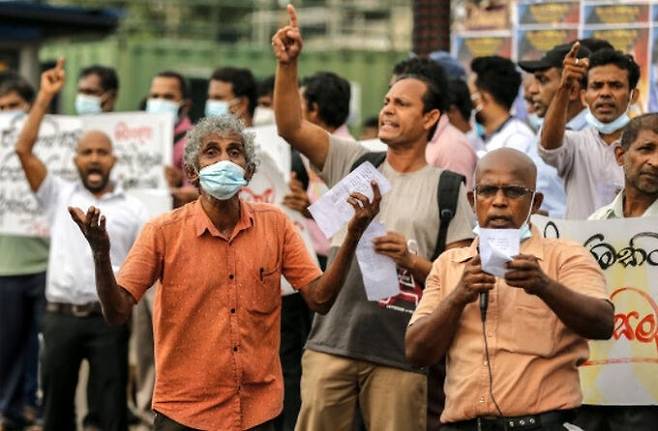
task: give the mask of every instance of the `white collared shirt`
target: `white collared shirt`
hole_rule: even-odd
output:
[[[76,304],[82,304],[98,301],[95,282],[95,271],[91,248],[78,227],[69,214],[67,207],[76,207],[85,212],[92,205],[100,209],[106,220],[106,226],[111,244],[110,254],[113,270],[116,274],[148,216],[146,208],[139,200],[125,194],[118,185],[113,191],[98,198],[85,188],[80,181],[74,182],[66,181],[49,173],[36,193],[37,199],[46,213],[50,222],[51,236],[49,260],[47,275],[46,295],[47,301]]]
[[[534,145],[535,135],[529,127],[522,121],[514,117],[510,117],[499,130],[495,132],[484,141],[484,145],[485,151],[477,151],[480,158],[488,152],[501,148],[512,148],[529,155]]]
[[[595,128],[589,127],[579,131],[565,131],[561,146],[555,149],[548,150],[540,146],[538,150],[540,156],[548,164],[556,168],[560,177],[564,180],[567,197],[567,204],[566,219],[585,219],[597,209],[611,202],[624,185],[624,176],[623,169],[617,164],[614,149],[618,143],[607,144]]]
[[[554,167],[549,165],[539,156],[537,148],[540,146],[541,132],[541,127],[536,135],[536,143],[531,156],[538,168],[537,187],[537,191],[541,192],[544,197],[541,209],[546,210],[552,218],[564,218],[566,213],[567,201],[566,193],[563,179],[559,176],[557,171]],[[578,131],[583,129],[588,126],[585,117],[588,109],[584,109],[570,120],[566,125],[566,130]]]
[[[602,220],[620,218],[625,218],[623,211],[624,197],[624,191],[622,190],[611,203],[595,211],[589,218],[589,220]],[[658,198],[645,211],[641,217],[658,217]]]

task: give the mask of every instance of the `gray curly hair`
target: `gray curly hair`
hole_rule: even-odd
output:
[[[257,163],[255,152],[255,133],[246,131],[243,123],[233,115],[225,114],[226,115],[208,117],[202,118],[192,129],[187,132],[186,137],[187,141],[184,152],[184,164],[192,168],[198,173],[199,169],[198,158],[203,138],[211,134],[216,134],[220,136],[225,136],[229,134],[236,134],[240,136],[244,146],[245,156],[247,162],[247,166],[255,170]]]

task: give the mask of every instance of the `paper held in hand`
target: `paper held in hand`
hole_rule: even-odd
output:
[[[382,195],[391,190],[391,183],[369,162],[364,162],[348,175],[335,185],[317,201],[308,208],[310,212],[320,229],[327,238],[331,237],[339,231],[354,216],[354,210],[347,200],[350,194],[354,192],[358,192],[363,194],[372,200],[373,196],[371,181],[376,181],[379,186]]]
[[[377,253],[374,248],[373,241],[375,238],[386,235],[386,229],[384,225],[376,221],[372,221],[363,234],[357,246],[356,253],[357,262],[361,271],[366,294],[369,301],[375,301],[397,295],[400,292],[396,265],[393,259],[385,255]]]
[[[479,234],[479,251],[482,269],[486,272],[498,277],[503,277],[507,271],[506,263],[512,260],[513,256],[519,255],[520,245],[520,240],[519,229],[493,229],[481,228]]]

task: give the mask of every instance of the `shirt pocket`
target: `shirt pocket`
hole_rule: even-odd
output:
[[[555,330],[557,321],[557,317],[553,311],[538,297],[519,292],[524,299],[518,300],[514,308],[514,313],[512,325],[512,351],[518,353],[543,357],[551,357],[554,353],[556,342],[556,338]]]
[[[256,273],[247,278],[247,285],[243,287],[243,291],[246,308],[250,311],[257,314],[271,314],[280,304],[281,299],[280,284],[281,273],[278,267],[271,269],[264,267],[259,267]]]

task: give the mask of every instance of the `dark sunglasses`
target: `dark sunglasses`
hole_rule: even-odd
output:
[[[476,196],[484,198],[492,198],[497,195],[499,190],[501,190],[506,198],[513,199],[520,199],[526,195],[534,193],[534,190],[521,186],[507,185],[503,186],[491,185],[477,185],[474,189]]]

